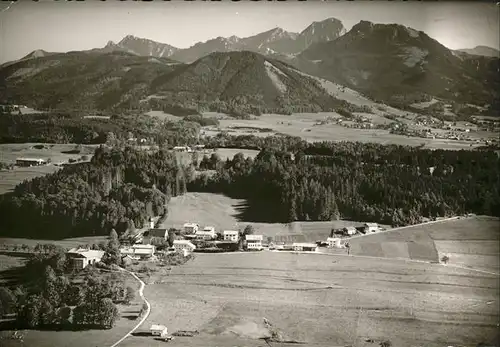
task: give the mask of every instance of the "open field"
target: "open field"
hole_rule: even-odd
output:
[[[352,254],[392,258],[405,258],[414,260],[437,261],[445,255],[449,257],[449,264],[472,267],[479,270],[500,272],[500,222],[498,218],[478,216],[424,225],[418,225],[398,230],[352,238],[349,242]]]
[[[53,162],[47,166],[30,167],[16,167],[14,170],[0,171],[0,195],[11,190],[18,184],[25,180],[30,179],[52,173],[61,168],[52,164],[66,163],[71,159],[78,159],[85,155],[90,159],[94,152],[96,146],[90,145],[83,145],[81,153],[76,154],[66,153],[75,149],[77,144],[54,144],[32,143],[23,143],[21,144],[0,144],[0,162],[11,164],[15,163],[16,158],[23,157],[49,159]],[[38,149],[34,146],[40,146],[41,149]]]
[[[496,335],[496,325],[499,321],[498,297],[499,293],[498,278],[462,269],[446,267],[437,264],[413,263],[388,259],[374,259],[316,254],[299,254],[263,251],[257,253],[197,254],[194,260],[182,266],[173,267],[162,283],[147,285],[145,294],[152,306],[151,314],[139,331],[146,331],[151,324],[165,324],[171,333],[180,330],[198,330],[200,335],[193,337],[176,337],[171,346],[287,346],[288,344],[267,343],[258,339],[270,335],[264,323],[264,317],[279,331],[285,340],[305,343],[309,346],[377,346],[380,341],[387,339],[395,346],[438,346],[463,345],[474,346],[481,341],[492,342]],[[150,336],[134,336],[125,340],[122,346],[159,346],[163,344]],[[366,338],[374,339],[375,344],[365,343]]]
[[[84,155],[91,157],[93,154],[95,149],[99,145],[82,145],[81,153],[63,153],[74,150],[78,144],[56,144],[34,143],[23,143],[17,144],[0,144],[0,161],[7,163],[15,163],[17,157],[23,157],[49,159],[54,163],[64,162],[68,162],[69,159],[77,159]],[[34,146],[40,146],[39,149]]]
[[[54,165],[44,165],[46,166],[30,167],[16,167],[15,169],[6,171],[0,171],[0,194],[3,194],[13,190],[15,186],[25,180],[29,180],[38,177],[43,176],[47,174],[55,172],[62,168]]]
[[[269,136],[278,133],[301,137],[308,141],[351,141],[372,142],[384,144],[392,144],[418,146],[425,144],[424,148],[443,149],[471,149],[477,146],[475,143],[464,141],[410,137],[400,135],[390,134],[389,130],[377,129],[360,129],[348,128],[334,124],[315,125],[316,122],[324,120],[328,117],[338,118],[340,116],[333,112],[325,112],[323,113],[304,113],[289,115],[267,114],[247,120],[226,118],[220,120],[220,131],[229,131],[232,135],[247,134],[252,134],[258,136]],[[378,114],[363,114],[363,116],[369,118],[374,124],[389,123],[392,122]],[[231,129],[235,126],[244,127],[271,128],[275,132],[251,132],[243,130]],[[206,135],[214,135],[220,132],[212,127],[206,127],[202,129]],[[495,138],[496,134],[492,133],[488,133],[481,136]]]
[[[234,199],[220,194],[204,193],[188,193],[184,195],[172,198],[168,206],[169,210],[168,217],[161,226],[167,228],[174,227],[180,229],[185,222],[194,222],[200,224],[200,226],[214,226],[217,231],[228,230],[242,229],[248,224],[253,225],[256,233],[269,237],[277,238],[283,241],[287,240],[298,242],[322,240],[326,240],[332,228],[341,228],[345,226],[358,226],[363,224],[358,222],[344,221],[312,222],[295,222],[290,224],[274,223],[257,223],[242,221],[240,215],[245,206],[245,201],[240,199]]]

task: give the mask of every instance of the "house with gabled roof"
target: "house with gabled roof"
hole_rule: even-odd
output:
[[[83,269],[89,265],[97,263],[101,261],[105,253],[104,251],[100,250],[94,250],[83,248],[72,248],[67,252],[67,256],[70,260],[71,266],[74,269]]]

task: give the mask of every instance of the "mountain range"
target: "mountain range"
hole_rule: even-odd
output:
[[[92,51],[99,52],[123,51],[142,56],[167,57],[181,62],[190,63],[206,55],[214,52],[247,51],[251,51],[267,55],[277,55],[292,56],[301,52],[310,46],[311,44],[333,40],[345,33],[345,29],[342,23],[337,19],[332,18],[319,22],[314,22],[300,33],[296,33],[288,32],[280,28],[275,28],[250,37],[242,38],[236,36],[226,37],[218,37],[204,42],[200,42],[186,49],[181,49],[165,44],[129,35],[117,43],[109,42],[103,49],[95,49]]]
[[[105,47],[80,52],[56,53],[37,50],[17,61],[0,65],[0,102],[18,103],[39,108],[84,108],[89,109],[144,108],[167,108],[173,105],[238,113],[279,112],[331,110],[340,107],[351,107],[336,99],[320,86],[317,77],[349,87],[381,102],[406,105],[432,98],[499,107],[498,58],[450,50],[423,32],[395,24],[376,24],[362,20],[347,32],[339,20],[333,18],[313,23],[300,33],[293,33],[277,28],[246,38],[220,37],[182,49],[161,43],[128,35],[118,43],[109,42]]]

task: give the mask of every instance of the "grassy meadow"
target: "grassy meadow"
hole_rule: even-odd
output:
[[[399,258],[438,262],[444,255],[449,258],[448,264],[470,267],[475,269],[500,273],[500,222],[497,218],[482,216],[471,217],[428,224],[417,225],[399,230],[392,230],[387,232],[352,238],[349,242],[352,254],[378,257]]]
[[[83,145],[80,153],[70,153],[77,148],[77,144],[53,144],[31,143],[23,143],[21,144],[0,144],[0,162],[10,164],[14,164],[17,158],[22,157],[47,159],[51,160],[52,164],[35,167],[17,167],[12,170],[6,170],[0,171],[0,195],[12,190],[15,186],[23,181],[55,172],[61,168],[53,164],[66,163],[71,159],[77,160],[86,155],[89,161],[92,156],[96,146],[90,145]]]
[[[139,331],[145,332],[151,324],[165,324],[171,333],[180,330],[199,331],[199,335],[192,337],[176,337],[171,346],[267,346],[263,339],[276,330],[287,344],[269,342],[270,346],[291,346],[297,343],[313,346],[375,346],[382,341],[389,340],[393,346],[426,346],[475,345],[480,342],[493,341],[497,333],[496,326],[499,320],[498,301],[499,288],[496,276],[480,274],[467,270],[426,263],[411,263],[389,259],[376,259],[318,254],[300,254],[264,251],[255,253],[197,254],[195,259],[179,267],[174,267],[160,282],[146,286],[145,293],[153,308],[151,314]],[[150,336],[134,336],[125,340],[122,346],[161,346],[161,342]],[[265,325],[264,318],[273,325],[272,329]],[[371,338],[376,344],[368,343]]]

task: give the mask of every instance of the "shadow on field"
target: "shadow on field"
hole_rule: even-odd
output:
[[[103,330],[101,327],[93,325],[80,325],[76,326],[69,323],[68,324],[54,325],[42,326],[38,326],[35,328],[30,328],[26,326],[20,324],[14,317],[10,319],[6,319],[0,320],[0,331],[23,330],[53,331],[78,331],[99,330]]]
[[[150,332],[146,331],[141,331],[139,332],[135,332],[131,334],[132,336],[137,337],[149,337],[153,336]]]
[[[239,203],[233,206],[237,212],[235,216],[240,222],[253,223],[276,223],[280,222],[279,216],[276,212],[276,205],[268,202],[268,201],[249,201],[245,202]]]
[[[8,286],[13,285],[19,282],[23,278],[24,274],[24,269],[25,269],[24,265],[20,265],[16,266],[12,266],[4,270],[0,271],[0,281],[8,285]],[[0,251],[0,255],[6,255],[10,257],[17,258],[24,260],[28,258],[29,254],[21,252],[12,252]]]

